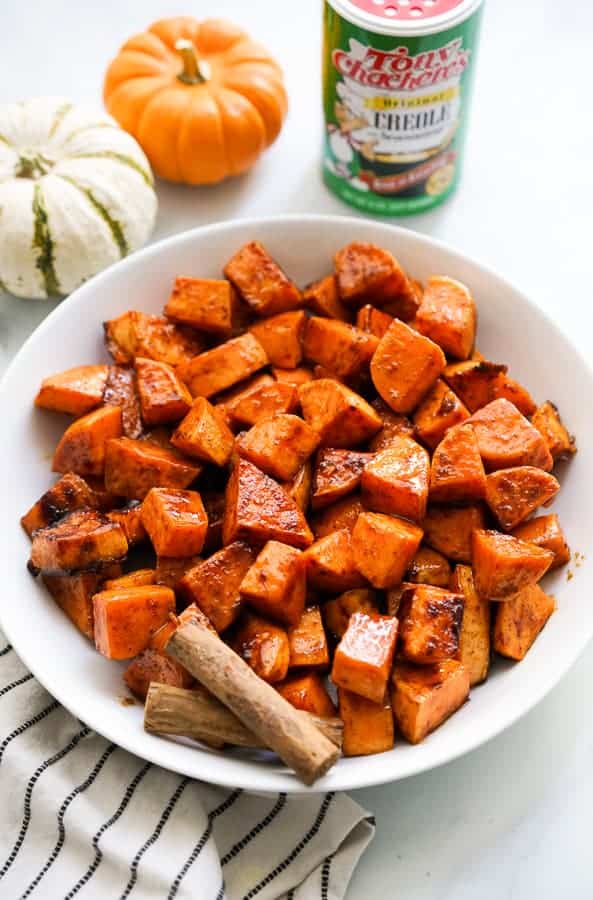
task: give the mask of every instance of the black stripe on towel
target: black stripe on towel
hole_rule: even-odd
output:
[[[19,834],[11,852],[0,870],[0,879],[7,873],[17,856],[25,839],[31,820],[31,803],[32,793],[35,785],[45,770],[60,760],[75,748],[80,741],[90,733],[90,729],[85,726],[82,730],[75,735],[67,745],[51,757],[45,760],[36,770],[28,782],[24,797],[24,811],[23,818]]]
[[[28,673],[19,679],[12,682],[0,690],[0,697],[6,694],[15,688],[25,683],[30,680],[34,677],[32,673]]]
[[[324,862],[321,873],[321,900],[328,900],[329,883],[331,866],[333,858],[333,854],[327,857]]]
[[[13,649],[12,645],[8,644],[1,650],[0,651],[0,657],[2,657],[7,654]]]
[[[289,855],[245,895],[243,900],[250,900],[287,869],[302,852],[319,831],[335,795],[334,791],[326,794],[313,825]]]
[[[110,744],[104,752],[86,779],[71,791],[61,805],[57,815],[58,829],[58,840],[47,861],[19,900],[25,900],[34,890],[51,867],[58,857],[65,842],[66,832],[64,824],[64,817],[69,807],[75,798],[91,786],[107,760],[116,749],[116,744]]]
[[[242,839],[237,842],[221,860],[221,866],[225,866],[232,860],[254,839],[266,828],[267,828],[276,817],[282,810],[286,804],[287,796],[285,793],[280,793],[274,806],[267,815],[250,830]]]
[[[6,749],[11,742],[25,732],[31,727],[45,719],[50,713],[58,709],[61,705],[56,701],[54,701],[33,717],[22,724],[15,729],[4,739],[0,745],[0,765]]]
[[[225,884],[224,879],[219,890],[216,896],[215,900],[224,900],[225,888]]]
[[[176,896],[183,879],[193,864],[199,856],[203,848],[209,840],[212,831],[214,819],[226,812],[236,801],[243,793],[241,789],[237,789],[227,796],[227,798],[221,804],[208,814],[208,820],[206,828],[187,859],[184,865],[174,880],[167,896],[167,900],[173,900]]]

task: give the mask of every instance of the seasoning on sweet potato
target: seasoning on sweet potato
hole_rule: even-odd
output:
[[[431,387],[442,372],[446,364],[445,357],[440,347],[399,320],[394,320],[380,342],[371,362],[370,370],[374,385],[381,397],[395,412],[405,414],[412,411]]]
[[[304,515],[292,497],[275,481],[247,460],[239,457],[226,487],[225,512],[223,527],[223,543],[227,544],[237,540],[246,540],[255,544],[263,544],[269,540],[276,540],[300,548],[308,547],[312,543],[313,537]]]
[[[167,620],[170,614],[175,612],[175,595],[171,589],[156,585],[145,585],[98,592],[93,598],[95,646],[100,653],[110,659],[129,659],[138,655],[147,647],[151,637]]]
[[[332,680],[338,687],[347,689],[376,703],[381,703],[385,696],[398,634],[398,620],[392,617],[355,612],[350,618],[347,629],[335,651],[331,675]]]
[[[118,317],[104,323],[105,339],[107,349],[117,364],[124,365],[132,363],[137,355],[167,363],[174,367],[183,363],[187,363],[203,349],[203,343],[199,336],[192,330],[171,322],[167,318],[138,311],[130,310]]]
[[[444,276],[431,276],[427,281],[423,294],[421,305],[417,312],[414,324],[418,331],[438,344],[447,355],[465,361],[470,355],[474,344],[477,321],[477,315],[474,301],[467,287],[457,280]]]
[[[406,590],[402,595],[398,612],[400,644],[400,649],[403,657],[410,661],[427,665],[456,656],[459,649],[459,641],[464,609],[464,595],[430,585],[420,584]]]
[[[345,632],[351,615],[356,612],[363,612],[371,615],[379,613],[379,603],[376,591],[365,588],[358,588],[349,590],[325,602],[322,607],[322,614],[324,623],[327,629],[337,637],[341,638]]]
[[[304,463],[319,445],[319,437],[312,427],[299,417],[291,414],[281,414],[259,422],[237,439],[236,446],[238,453],[269,475],[283,481],[293,478]]]
[[[385,697],[381,702],[377,703],[343,688],[338,688],[339,715],[343,722],[343,737],[342,750],[344,756],[349,757],[367,755],[384,752],[391,749],[394,744],[394,726],[393,713],[389,697]]]
[[[474,531],[472,538],[472,565],[476,590],[484,598],[495,601],[507,601],[524,588],[539,581],[550,567],[555,558],[553,552],[497,531],[479,529]]]
[[[364,512],[359,516],[352,532],[352,553],[356,569],[376,588],[383,589],[392,587],[401,581],[422,540],[422,529],[410,522],[384,514]]]
[[[196,356],[178,367],[177,374],[187,385],[193,396],[202,396],[208,398],[229,388],[252,375],[268,364],[268,358],[263,348],[251,333],[247,332]]]
[[[92,499],[89,505],[94,507],[104,512],[109,512],[116,506],[122,502],[122,498],[107,490],[104,483],[104,478],[100,476],[85,476],[85,480],[92,494]]]
[[[283,486],[288,495],[293,499],[301,511],[305,513],[309,505],[313,473],[311,461],[310,459],[306,461],[293,478],[285,482]]]
[[[102,586],[103,590],[111,590],[121,588],[155,584],[155,569],[147,568],[135,570],[124,575],[105,580]]]
[[[112,365],[108,369],[108,375],[103,397],[103,405],[120,407],[122,419],[122,435],[134,439],[140,438],[144,431],[137,385],[137,377],[134,369],[128,366]]]
[[[371,405],[380,418],[382,423],[382,428],[370,441],[368,449],[372,452],[377,452],[384,449],[392,444],[393,440],[401,436],[414,436],[414,427],[410,419],[406,416],[400,414],[394,413],[380,397],[372,401]]]
[[[195,491],[163,488],[152,488],[144,499],[141,508],[141,519],[158,556],[182,557],[200,554],[204,544],[208,525],[206,513],[199,493]]]
[[[277,382],[293,385],[297,388],[302,384],[312,380],[313,378],[313,372],[309,367],[301,366],[294,369],[287,369],[272,366],[272,373]]]
[[[450,428],[461,423],[470,417],[468,410],[457,396],[442,379],[438,379],[417,408],[413,417],[415,435],[432,450],[438,445]]]
[[[43,581],[54,600],[78,630],[86,637],[92,641],[94,636],[93,596],[99,589],[101,581],[101,575],[95,572],[84,572],[77,575],[43,575]]]
[[[380,417],[370,405],[359,395],[344,385],[330,378],[324,378],[302,384],[299,389],[298,394],[304,417],[308,424],[319,434],[322,446],[339,447],[354,447],[372,438],[382,427]]]
[[[486,478],[476,436],[471,425],[459,425],[449,430],[434,451],[430,473],[430,502],[455,503],[477,501],[483,499],[486,493]]]
[[[65,473],[33,505],[21,519],[21,524],[26,533],[30,536],[38,529],[51,524],[67,513],[81,508],[95,506],[93,493],[84,479],[74,473]]]
[[[130,546],[140,543],[147,538],[146,531],[142,523],[141,512],[141,507],[139,503],[133,502],[127,506],[109,511],[106,515],[110,521],[118,523],[122,528]]]
[[[335,706],[329,695],[322,676],[314,671],[290,676],[283,681],[275,684],[276,690],[293,706],[297,709],[303,710],[319,717],[334,717],[337,713]]]
[[[190,688],[194,681],[191,675],[175,660],[148,647],[129,664],[124,673],[123,678],[125,683],[131,692],[143,702],[146,698],[151,682],[169,685],[182,688]]]
[[[345,449],[326,448],[319,451],[315,464],[311,497],[311,503],[314,510],[328,506],[357,489],[360,484],[364,467],[372,458],[372,454]]]
[[[69,513],[58,521],[36,531],[32,537],[30,561],[29,565],[32,570],[46,574],[58,574],[95,567],[99,564],[120,559],[127,553],[128,544],[123,531],[118,524],[112,522],[96,509],[83,508]]]
[[[257,315],[270,316],[300,307],[303,301],[299,290],[259,242],[253,241],[246,244],[229,260],[224,268],[224,274],[233,284],[241,296]]]
[[[342,321],[314,316],[308,319],[303,342],[303,353],[306,359],[320,365],[330,373],[340,379],[350,380],[359,378],[367,373],[370,362],[379,342],[378,338]]]
[[[536,545],[554,553],[554,559],[550,567],[550,571],[564,565],[570,561],[571,554],[556,513],[535,517],[513,529],[512,535],[519,539]]]
[[[552,470],[553,460],[547,445],[539,431],[506,399],[502,398],[490,403],[471,416],[468,422],[473,427],[486,471],[491,471],[518,466],[536,466],[547,471]]]
[[[450,581],[451,590],[464,596],[463,617],[459,639],[459,651],[458,658],[466,668],[469,674],[471,686],[483,682],[487,677],[490,664],[490,601],[486,598],[482,598],[476,591],[471,567],[464,565],[457,565]]]
[[[186,416],[182,420],[171,437],[171,444],[179,450],[188,455],[219,466],[225,465],[230,458],[234,445],[234,436],[226,424],[224,415],[204,397],[197,397]]]
[[[506,375],[507,365],[493,363],[483,359],[473,359],[458,363],[450,364],[444,369],[443,376],[444,380],[455,393],[468,410],[472,413],[485,406],[493,400],[493,390],[501,375]]]
[[[152,487],[165,487],[185,489],[200,474],[202,467],[194,460],[190,460],[173,450],[164,449],[149,441],[133,440],[126,438],[120,438],[107,441],[105,460],[105,485],[113,494],[131,499],[142,500]]]
[[[486,501],[502,528],[507,531],[512,529],[523,521],[540,506],[548,506],[560,488],[560,484],[554,476],[538,468],[530,466],[521,466],[512,468],[499,470],[489,475],[486,480]]]
[[[91,411],[101,403],[107,379],[108,365],[83,365],[66,370],[43,379],[41,386],[35,398],[35,406],[76,416],[80,416]]]
[[[422,524],[424,531],[424,540],[429,546],[443,554],[451,560],[470,563],[472,558],[472,532],[476,529],[481,529],[485,527],[485,515],[481,504],[476,504],[457,507],[442,506],[430,504]]]
[[[360,513],[365,511],[359,495],[346,497],[315,513],[311,516],[310,523],[316,539],[326,537],[336,531],[344,529],[351,533]]]
[[[364,242],[352,242],[335,253],[334,262],[339,294],[342,301],[349,306],[359,307],[369,302],[381,307],[389,305],[398,318],[406,320],[413,319],[419,306],[419,302],[414,288],[406,274],[391,253],[373,244]]]
[[[395,721],[404,738],[413,744],[417,744],[444,722],[452,714],[463,705],[469,694],[470,686],[469,672],[462,663],[452,658],[429,666],[422,666],[407,662],[397,662],[394,668],[392,679],[392,704]]]
[[[225,411],[232,428],[249,428],[263,420],[276,415],[295,412],[298,405],[297,390],[295,386],[287,383],[271,381],[273,383],[263,385],[257,390],[251,392],[233,405],[232,413],[227,407]]]
[[[286,369],[292,369],[297,368],[302,358],[302,344],[304,336],[307,318],[305,310],[298,310],[283,313],[262,320],[250,326],[249,330],[257,339],[266,353],[271,364]]]
[[[338,291],[336,278],[333,273],[305,287],[303,294],[304,305],[316,315],[346,321],[350,321],[350,312],[344,305],[340,299]]]
[[[155,583],[168,587],[177,591],[178,586],[181,579],[188,571],[196,566],[202,561],[198,555],[187,557],[157,557],[155,572]]]
[[[216,409],[223,413],[226,421],[229,427],[235,429],[241,427],[241,423],[235,420],[235,410],[243,401],[248,400],[252,395],[257,396],[262,389],[276,384],[271,375],[264,373],[252,377],[227,391],[217,396],[215,404]]]
[[[576,452],[576,445],[575,438],[569,434],[560,417],[557,407],[549,401],[545,401],[533,414],[531,421],[533,426],[540,432],[544,439],[554,461],[563,458],[568,458]]]
[[[259,613],[285,625],[294,625],[299,622],[305,606],[306,590],[305,560],[301,551],[276,541],[268,541],[246,574],[240,586],[240,592],[244,600]]]
[[[307,582],[311,586],[321,591],[340,592],[365,585],[365,580],[355,567],[350,533],[346,528],[329,534],[315,541],[305,553]]]
[[[505,374],[501,373],[494,380],[491,386],[490,396],[490,400],[505,398],[514,404],[521,413],[528,418],[532,416],[536,410],[536,405],[526,388]]]
[[[171,320],[191,326],[196,329],[219,337],[226,338],[236,331],[237,325],[244,317],[241,313],[240,302],[234,289],[228,281],[221,279],[210,279],[187,277],[176,277],[172,292],[164,309],[166,316]]]
[[[286,631],[280,627],[252,613],[246,613],[243,618],[232,642],[233,648],[255,672],[262,680],[272,683],[283,681],[287,674],[289,662],[289,644]]]
[[[187,414],[192,404],[192,398],[186,386],[180,381],[173,368],[165,363],[136,356],[135,366],[142,419],[146,425],[151,426],[177,422]]]
[[[329,651],[321,614],[319,606],[310,606],[303,610],[298,621],[291,625],[288,629],[288,636],[290,652],[289,666],[293,668],[304,667],[325,667],[329,665]]]
[[[440,553],[428,547],[421,546],[414,556],[406,573],[407,580],[416,584],[426,584],[444,588],[449,586],[451,571],[448,560]]]
[[[362,474],[361,483],[363,503],[368,509],[419,521],[424,517],[428,496],[430,461],[427,451],[411,438],[405,435],[394,439],[390,446],[375,454],[367,463]]]
[[[236,620],[243,605],[240,590],[241,584],[256,556],[248,545],[238,541],[230,544],[190,569],[177,583],[177,591],[187,604],[195,603],[205,614],[218,632],[222,632]]]
[[[120,409],[116,407],[103,407],[89,413],[73,422],[65,431],[56,448],[52,464],[52,471],[61,473],[72,472],[81,475],[102,475],[105,467],[106,444],[110,439],[119,437],[122,433],[122,422]]]
[[[518,660],[523,659],[555,609],[554,599],[543,591],[538,584],[529,584],[507,602],[498,604],[493,631],[493,649],[503,656]]]
[[[369,304],[367,304],[358,310],[356,321],[356,327],[362,331],[381,339],[392,323],[393,317],[385,312],[376,308]]]

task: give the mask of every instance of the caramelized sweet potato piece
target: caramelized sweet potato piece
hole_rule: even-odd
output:
[[[288,494],[295,502],[302,512],[306,512],[309,505],[313,473],[311,461],[309,458],[292,479],[284,483],[283,487]]]
[[[402,581],[398,586],[391,588],[386,591],[386,610],[388,615],[397,617],[403,594],[406,590],[415,586],[413,582]]]
[[[438,344],[447,355],[465,361],[470,355],[474,344],[477,320],[475,303],[467,287],[460,282],[445,276],[431,276],[426,283],[421,304],[414,323],[418,331]]]
[[[135,502],[125,507],[109,511],[106,515],[110,521],[118,523],[122,528],[130,546],[140,543],[147,538],[146,531],[142,523],[140,503]]]
[[[297,390],[295,386],[287,383],[271,381],[254,390],[233,404],[232,410],[225,406],[224,411],[232,428],[249,428],[263,420],[276,415],[295,412],[298,405]]]
[[[269,360],[263,348],[252,334],[247,332],[195,357],[178,367],[178,375],[187,385],[193,396],[200,396],[208,398],[217,393],[224,391],[253,374],[268,364]]]
[[[373,408],[359,395],[344,385],[330,378],[324,378],[302,384],[298,393],[305,420],[319,434],[322,446],[341,447],[351,447],[356,446],[370,439],[381,427],[381,420]]]
[[[438,379],[417,408],[413,417],[415,433],[418,438],[432,450],[440,443],[448,430],[469,418],[469,412],[457,396],[442,379]]]
[[[175,610],[175,597],[172,590],[158,585],[146,585],[99,592],[93,596],[95,646],[100,653],[110,659],[128,659],[138,655],[147,647],[151,637],[167,620]]]
[[[344,529],[332,533],[315,541],[305,553],[307,582],[311,586],[321,591],[340,592],[365,585],[365,580],[356,569],[352,549],[351,536],[348,530]]]
[[[425,516],[429,484],[430,461],[427,451],[411,438],[405,435],[394,439],[391,445],[374,455],[365,466],[361,481],[363,503],[370,510],[404,517],[418,522]]]
[[[194,491],[162,488],[152,488],[144,499],[141,508],[142,522],[158,556],[182,557],[199,554],[204,544],[208,525],[206,513],[199,493]]]
[[[200,473],[202,467],[194,460],[190,460],[173,450],[164,449],[149,441],[133,440],[126,438],[121,438],[108,441],[106,449],[105,464],[105,485],[115,495],[142,501],[152,487],[186,488]]]
[[[417,584],[425,584],[440,587],[448,587],[451,574],[450,566],[446,558],[440,553],[428,547],[421,546],[412,560],[406,574],[407,581]]]
[[[382,307],[389,305],[397,317],[406,320],[414,319],[419,303],[414,287],[397,261],[390,252],[370,243],[354,242],[339,250],[335,255],[334,260],[339,296],[349,306],[357,307],[369,303]]]
[[[301,551],[276,541],[268,541],[246,574],[240,586],[240,592],[244,600],[259,613],[285,625],[294,625],[299,622],[304,610],[306,595],[305,559]]]
[[[554,559],[550,567],[550,571],[569,562],[571,557],[570,551],[556,513],[536,517],[524,523],[513,529],[512,535],[520,540],[529,542],[554,553]]]
[[[179,450],[189,455],[221,467],[226,464],[230,458],[234,447],[234,436],[226,424],[223,414],[203,397],[197,397],[186,416],[179,424],[171,438],[171,444]]]
[[[196,566],[202,561],[198,555],[189,557],[157,557],[155,572],[155,583],[168,587],[177,591],[178,586],[181,579],[188,571]]]
[[[259,422],[248,431],[237,438],[236,447],[238,453],[269,475],[283,481],[293,478],[319,444],[319,438],[314,429],[299,417],[291,414],[282,414]]]
[[[91,568],[103,563],[121,559],[127,553],[128,545],[122,528],[108,519],[100,511],[84,508],[69,513],[58,521],[35,532],[32,537],[30,568],[43,573],[56,574]]]
[[[257,397],[260,392],[263,388],[272,386],[277,384],[269,374],[265,373],[257,375],[229,390],[219,395],[216,400],[216,409],[223,413],[227,424],[232,428],[236,428],[240,427],[242,423],[236,421],[235,412],[237,408],[242,402],[247,401],[253,396]]]
[[[66,473],[50,488],[39,499],[20,520],[24,530],[30,536],[38,529],[51,524],[69,512],[85,507],[95,506],[93,493],[84,479],[73,473]]]
[[[117,364],[123,365],[132,363],[136,355],[164,362],[174,367],[187,362],[201,352],[203,345],[198,335],[190,329],[174,324],[162,316],[150,315],[143,312],[130,310],[117,318],[104,323],[106,347]]]
[[[120,407],[122,420],[122,435],[134,439],[141,437],[143,433],[143,425],[137,386],[137,379],[135,369],[126,366],[112,365],[108,367],[108,376],[103,398],[103,405]]]
[[[277,691],[293,706],[297,709],[303,710],[319,717],[334,717],[337,713],[335,706],[328,693],[323,680],[319,673],[313,671],[291,676],[282,682],[275,685]]]
[[[257,339],[266,353],[271,364],[286,369],[294,369],[298,366],[302,358],[302,345],[307,319],[306,313],[302,310],[291,311],[264,319],[250,326],[249,330]]]
[[[507,366],[490,362],[482,359],[473,359],[462,362],[448,365],[443,372],[443,378],[467,409],[472,413],[492,402],[494,386],[498,383],[500,376],[506,374]]]
[[[553,552],[518,539],[495,531],[478,529],[474,532],[472,538],[472,565],[476,590],[484,598],[495,601],[507,601],[524,588],[539,581],[550,567],[554,559]]]
[[[177,583],[178,592],[188,604],[195,603],[205,614],[218,632],[222,632],[236,620],[243,606],[240,594],[240,586],[255,558],[254,554],[248,546],[241,542],[233,542],[188,571]]]
[[[224,516],[225,503],[224,492],[215,490],[201,490],[200,493],[208,521],[206,536],[203,549],[204,555],[208,556],[222,546],[222,532]]]
[[[341,638],[347,629],[349,620],[352,614],[356,612],[361,612],[371,615],[379,613],[379,604],[377,594],[374,590],[359,588],[347,591],[324,603],[322,609],[323,620],[325,625],[336,637]]]
[[[253,241],[246,244],[229,260],[224,268],[224,274],[231,281],[242,297],[258,316],[269,316],[297,308],[302,305],[302,296],[295,284],[289,280],[283,271],[259,242]]]
[[[296,503],[280,485],[246,459],[238,458],[227,485],[225,499],[225,515],[223,525],[223,543],[228,544],[237,540],[246,540],[255,544],[263,544],[269,540],[276,540],[301,549],[310,545],[313,537],[303,513]]]
[[[135,366],[142,419],[146,425],[152,426],[176,422],[183,418],[191,408],[192,398],[186,386],[180,381],[172,367],[165,363],[136,356]]]
[[[316,315],[346,321],[350,320],[350,313],[340,299],[335,275],[331,274],[309,285],[303,292],[304,305]]]
[[[347,629],[336,649],[331,674],[332,680],[338,687],[347,689],[376,703],[381,703],[385,696],[398,634],[398,620],[394,617],[375,615],[371,616],[361,612],[356,612],[350,618]]]
[[[554,599],[543,591],[538,584],[529,584],[507,602],[498,604],[493,633],[493,646],[495,651],[504,656],[517,660],[523,659],[555,609]]]
[[[233,647],[262,680],[272,683],[283,681],[287,674],[289,662],[289,644],[287,634],[283,629],[252,613],[244,614],[240,627],[233,639]]]
[[[404,738],[413,744],[417,744],[440,725],[462,705],[468,697],[470,688],[469,673],[463,664],[456,660],[449,659],[429,666],[421,666],[406,662],[396,662],[392,678],[392,704],[395,721]]]
[[[424,539],[429,546],[445,555],[449,559],[461,562],[471,562],[472,556],[472,532],[476,529],[481,529],[485,527],[485,517],[483,508],[478,504],[456,507],[449,507],[432,504],[428,507],[427,514],[422,523],[424,531]]]
[[[487,678],[490,662],[490,604],[487,598],[481,598],[475,589],[472,570],[469,566],[457,565],[451,577],[450,586],[452,591],[463,595],[464,599],[463,610],[463,617],[459,639],[459,652],[458,657],[468,671],[471,686],[482,682]]]
[[[497,377],[491,385],[490,400],[505,398],[515,405],[523,415],[529,418],[535,413],[537,407],[527,389],[509,376],[501,373]]]
[[[118,588],[122,588],[155,584],[155,570],[150,568],[142,568],[114,578],[105,580],[102,586],[102,590],[113,590]]]
[[[142,701],[145,701],[151,682],[169,685],[182,688],[189,688],[193,683],[193,678],[177,661],[148,647],[126,668],[123,677],[125,683],[131,692]]]
[[[554,461],[572,456],[576,451],[576,445],[575,438],[569,434],[560,417],[557,407],[549,401],[545,401],[532,415],[532,424],[542,435],[552,457]]]
[[[122,499],[106,489],[103,477],[99,476],[85,476],[85,480],[92,494],[92,499],[89,505],[94,507],[104,512],[109,512],[116,506],[122,502]]]
[[[548,471],[553,467],[553,460],[547,445],[539,431],[507,400],[503,398],[491,402],[470,417],[468,421],[474,429],[485,468],[490,471],[518,466],[536,466]]]
[[[376,588],[381,589],[393,587],[401,581],[421,542],[423,533],[421,528],[409,522],[383,514],[365,512],[360,514],[352,532],[352,555],[356,569]]]
[[[329,651],[320,610],[318,606],[311,606],[303,610],[298,621],[290,626],[288,630],[288,636],[290,652],[290,660],[289,664],[290,668],[307,667],[325,667],[329,665]]]
[[[504,530],[511,530],[530,515],[540,506],[548,505],[560,489],[560,484],[554,476],[538,468],[530,466],[521,466],[512,468],[499,470],[489,475],[486,480],[486,502]]]
[[[366,333],[373,335],[379,339],[381,339],[388,329],[393,321],[393,317],[385,312],[376,308],[368,303],[358,311],[356,321],[356,327]]]
[[[52,466],[53,472],[74,472],[80,475],[102,475],[105,467],[105,445],[110,439],[119,437],[122,433],[121,410],[115,407],[102,407],[76,420],[66,429],[55,450]]]
[[[483,499],[486,493],[486,478],[476,436],[471,425],[460,425],[449,430],[434,451],[430,474],[430,500],[445,503],[471,502]]]
[[[382,424],[382,428],[370,441],[368,449],[372,452],[377,452],[391,445],[394,439],[403,436],[414,437],[414,427],[408,417],[400,414],[394,413],[379,396],[371,404],[372,407],[380,417]]]
[[[107,379],[108,366],[104,365],[83,365],[55,374],[44,379],[35,398],[35,406],[76,416],[80,416],[91,411],[101,403]]]
[[[315,465],[311,498],[311,503],[314,510],[326,507],[359,488],[364,467],[372,458],[372,454],[344,449],[328,449],[319,450]]]
[[[86,572],[76,575],[43,575],[43,582],[54,600],[78,630],[86,637],[92,641],[94,637],[93,595],[99,590],[101,575],[94,572]]]
[[[167,317],[177,322],[191,326],[199,331],[210,333],[223,338],[230,337],[237,327],[237,320],[241,320],[240,302],[233,287],[228,281],[220,279],[208,279],[188,277],[176,277],[171,295],[164,309]]]
[[[313,378],[313,371],[308,367],[303,366],[292,369],[286,369],[278,367],[272,367],[272,373],[274,377],[278,382],[292,385],[297,388],[302,384],[312,380]]]
[[[339,713],[344,725],[342,750],[345,757],[368,755],[383,752],[392,749],[394,743],[394,723],[391,702],[388,696],[378,703],[340,687],[338,691]]]
[[[384,401],[396,412],[405,414],[412,411],[431,387],[442,372],[446,364],[445,357],[440,347],[399,320],[394,320],[380,342],[371,362],[370,370],[373,383]]]
[[[360,514],[364,509],[360,497],[356,495],[347,497],[316,513],[311,517],[311,524],[316,540],[330,535],[334,532],[344,529],[351,533]]]
[[[308,320],[303,341],[303,351],[305,358],[320,365],[340,379],[357,379],[367,372],[372,357],[379,343],[378,338],[342,321],[313,316]]]
[[[398,612],[400,623],[400,647],[403,657],[413,662],[427,665],[456,656],[459,649],[459,641],[464,609],[464,595],[440,588],[422,584],[407,589],[402,595]]]

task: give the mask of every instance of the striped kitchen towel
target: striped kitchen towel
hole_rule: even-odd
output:
[[[284,794],[263,798],[213,787],[172,773],[144,761],[111,744],[68,713],[29,673],[0,632],[0,897],[9,900],[32,897],[41,900],[136,898],[144,900],[273,900],[336,900],[345,896],[351,873],[374,833],[373,818],[344,793],[289,798]]]

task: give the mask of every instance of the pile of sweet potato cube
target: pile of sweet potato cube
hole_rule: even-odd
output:
[[[321,716],[336,716],[335,685],[346,755],[370,754],[392,748],[395,730],[416,743],[464,703],[472,687],[487,678],[492,652],[522,660],[555,607],[538,582],[545,573],[571,558],[556,515],[531,515],[552,500],[560,486],[551,471],[557,459],[574,454],[575,446],[552,403],[536,406],[527,390],[507,375],[507,366],[486,360],[475,348],[476,308],[468,286],[436,274],[423,286],[409,277],[390,253],[371,244],[353,243],[335,253],[334,271],[301,291],[257,241],[239,248],[224,269],[225,279],[177,278],[162,317],[132,310],[104,324],[110,364],[84,365],[45,379],[35,405],[74,416],[55,450],[52,469],[62,476],[21,520],[33,543],[29,565],[77,628],[108,658],[131,661],[123,677],[133,693],[144,698],[151,680],[191,688],[192,677],[165,650],[178,621],[194,621],[213,630],[293,705]]]

